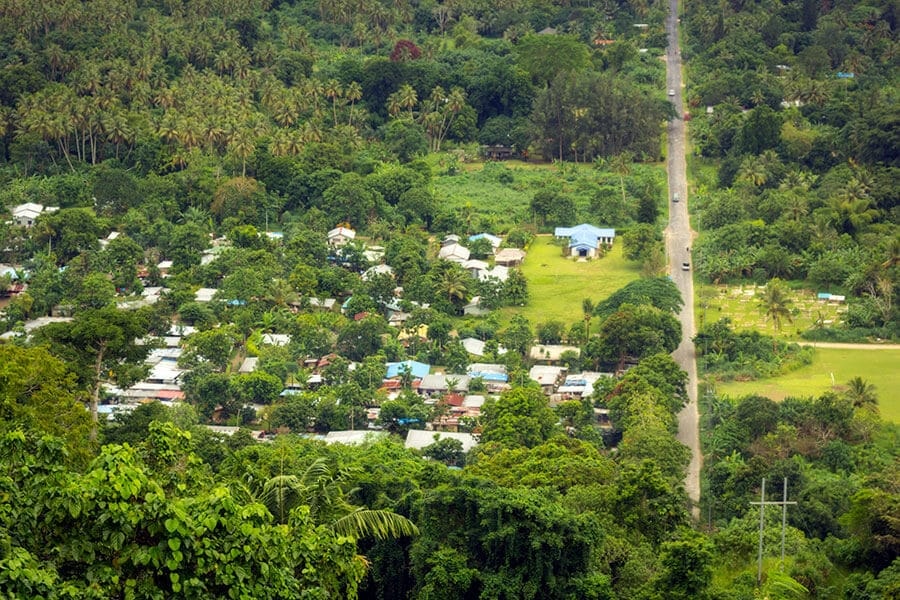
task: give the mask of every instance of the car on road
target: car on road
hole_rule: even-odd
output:
[[[682,265],[682,270],[685,271],[689,271],[690,269],[690,263],[688,262],[683,262]]]
[[[669,89],[668,92],[668,96],[673,97],[675,96],[675,90],[673,89]]]
[[[672,200],[674,202],[678,202],[679,200],[679,194],[674,192]]]

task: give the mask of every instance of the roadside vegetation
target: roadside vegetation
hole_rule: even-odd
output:
[[[690,157],[692,225],[700,234],[692,249],[696,288],[697,349],[704,458],[702,514],[717,549],[713,585],[742,598],[883,598],[898,594],[898,529],[887,514],[898,509],[898,489],[893,477],[897,439],[897,350],[799,347],[796,342],[825,341],[883,343],[898,339],[897,187],[897,140],[875,132],[895,129],[896,63],[892,57],[897,37],[875,3],[821,7],[813,3],[744,5],[740,7],[704,2],[685,5],[683,54],[690,72],[686,94],[694,156]],[[766,478],[766,500],[782,499],[783,481],[792,506],[767,508],[760,542],[760,508],[749,503],[760,500],[761,479]],[[860,544],[844,536],[875,525],[888,534]],[[754,547],[763,546],[762,581],[758,580]],[[784,538],[785,558],[782,563],[776,550]]]

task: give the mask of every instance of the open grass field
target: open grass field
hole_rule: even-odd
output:
[[[571,194],[576,204],[582,210],[586,209],[593,181],[598,175],[589,165],[567,165],[564,171],[552,163],[530,163],[519,161],[504,161],[502,162],[472,163],[462,164],[455,175],[438,175],[433,181],[435,194],[446,208],[462,209],[489,223],[495,223],[500,226],[516,224],[520,225],[531,220],[529,205],[535,192],[547,186]],[[438,163],[434,170],[439,173],[443,170]]]
[[[552,236],[538,236],[528,249],[528,255],[521,269],[528,282],[530,299],[526,307],[507,307],[499,312],[500,321],[505,324],[515,314],[522,314],[534,324],[551,320],[559,320],[569,325],[582,320],[582,300],[588,297],[595,302],[601,301],[626,284],[640,276],[640,265],[624,260],[620,241],[615,243],[611,252],[601,259],[580,262],[563,256],[560,247],[554,244]]]
[[[533,225],[530,204],[536,192],[542,189],[556,190],[573,200],[580,221],[595,222],[596,218],[591,216],[591,201],[602,187],[617,198],[620,183],[617,175],[609,169],[599,170],[592,164],[566,164],[562,166],[552,163],[525,162],[512,160],[499,162],[475,162],[458,164],[453,175],[447,174],[450,156],[439,155],[431,161],[436,175],[433,180],[433,191],[444,208],[461,211],[473,232],[487,229],[499,233],[513,226]],[[663,163],[633,164],[625,182],[658,181],[661,206],[665,206],[666,198]],[[618,223],[596,223],[605,226]]]
[[[884,349],[869,350],[817,348],[816,355],[812,364],[785,375],[761,381],[720,383],[716,388],[719,393],[735,397],[756,393],[778,401],[789,396],[815,396],[832,389],[832,374],[838,390],[852,378],[858,376],[875,385],[878,393],[880,412],[883,418],[896,423],[900,423],[900,350]]]
[[[780,331],[776,332],[773,322],[767,321],[759,305],[759,298],[764,292],[764,287],[752,284],[734,285],[718,285],[704,284],[697,282],[695,286],[695,317],[699,328],[706,323],[712,323],[724,317],[730,318],[734,329],[738,331],[754,330],[788,340],[798,340],[800,333],[813,327],[818,322],[826,326],[836,325],[840,323],[847,307],[843,304],[819,301],[812,290],[791,290],[793,305],[791,323],[783,322]]]

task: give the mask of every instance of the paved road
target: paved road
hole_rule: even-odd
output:
[[[700,473],[702,466],[702,455],[699,444],[699,414],[697,406],[697,376],[695,354],[692,339],[695,333],[693,318],[693,284],[690,270],[683,270],[683,263],[691,264],[689,249],[693,238],[687,208],[687,195],[684,120],[675,117],[668,125],[668,169],[670,217],[665,233],[670,274],[684,298],[684,307],[679,317],[682,327],[682,341],[672,357],[689,375],[688,389],[689,403],[679,414],[678,440],[690,448],[692,456],[684,486],[692,503],[692,513],[695,519],[699,519]],[[676,92],[671,98],[678,116],[683,114],[680,50],[678,44],[678,0],[670,0],[670,12],[666,22],[669,44],[667,51],[667,89]],[[676,193],[680,202],[671,201]]]

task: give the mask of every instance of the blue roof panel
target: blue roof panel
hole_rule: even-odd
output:
[[[399,377],[404,368],[408,368],[411,374],[414,379],[420,379],[429,374],[431,366],[427,364],[410,360],[405,361],[385,363],[387,368],[385,378]]]

